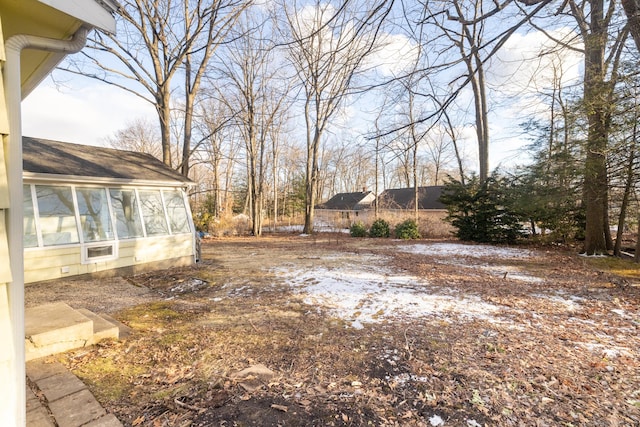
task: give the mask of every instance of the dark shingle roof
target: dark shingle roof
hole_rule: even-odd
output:
[[[379,207],[389,209],[414,209],[415,203],[414,188],[402,188],[400,189],[388,189],[382,192],[378,198]],[[446,209],[446,207],[439,199],[443,190],[444,186],[429,186],[425,187],[418,187],[419,198],[418,205],[418,209]]]
[[[137,180],[171,182],[192,183],[189,179],[167,166],[151,155],[142,153],[68,143],[28,137],[23,137],[23,171],[34,173],[72,176],[92,178],[105,178],[131,181]]]
[[[364,191],[366,192],[338,193],[326,202],[317,206],[317,208],[322,209],[345,210],[354,210],[363,209],[367,206],[361,205],[357,205],[372,192],[370,191]]]

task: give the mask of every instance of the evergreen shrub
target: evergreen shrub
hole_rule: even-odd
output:
[[[422,238],[418,230],[418,226],[415,220],[410,219],[398,224],[395,228],[395,234],[396,238],[408,240],[411,239],[417,239]]]
[[[377,219],[372,223],[369,233],[369,237],[380,238],[386,238],[390,237],[390,226],[388,222],[383,219]]]
[[[353,237],[366,237],[367,235],[367,230],[364,224],[360,221],[353,223],[350,228],[350,235]]]

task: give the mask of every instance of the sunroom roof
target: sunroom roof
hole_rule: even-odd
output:
[[[23,137],[23,170],[26,177],[33,177],[33,174],[66,177],[82,177],[88,182],[109,179],[120,181],[142,181],[177,182],[189,185],[193,182],[151,155],[143,153],[91,146],[27,137]]]

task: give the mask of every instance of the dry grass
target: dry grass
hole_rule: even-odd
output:
[[[131,277],[155,299],[120,309],[114,316],[131,326],[135,333],[125,341],[111,342],[59,356],[91,388],[103,405],[127,425],[153,426],[400,425],[429,426],[435,414],[451,425],[530,425],[595,426],[638,425],[640,418],[639,288],[611,286],[611,279],[623,268],[614,263],[594,267],[572,253],[550,250],[520,263],[488,258],[447,259],[399,252],[394,248],[408,243],[390,240],[353,239],[341,235],[219,239],[205,243],[205,260],[201,265]],[[281,266],[310,271],[319,266],[335,269],[371,254],[383,259],[386,269],[429,279],[429,292],[445,292],[479,299],[500,308],[499,323],[488,318],[466,318],[447,313],[410,318],[386,318],[357,330],[322,307],[308,305],[271,268]],[[246,390],[231,374],[258,363],[274,371],[274,377],[255,390]],[[493,274],[488,268],[518,268],[545,279],[541,282],[522,282]],[[208,280],[209,285],[194,292],[175,294],[170,289],[193,278]],[[575,297],[580,309],[569,309],[563,301]]]

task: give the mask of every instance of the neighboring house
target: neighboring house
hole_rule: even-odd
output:
[[[380,210],[415,210],[415,188],[401,188],[399,189],[388,189],[383,191],[378,198],[377,202]],[[426,187],[418,187],[418,210],[440,211],[445,212],[447,207],[439,200],[443,190],[444,186],[428,186]]]
[[[446,207],[439,199],[443,191],[444,186],[427,186],[425,187],[418,187],[418,225],[420,232],[423,236],[436,237],[446,237],[450,236],[453,230],[451,226],[445,219],[447,215],[447,211]],[[402,188],[398,189],[390,189],[383,191],[377,199],[379,216],[386,219],[393,224],[407,219],[411,219],[415,218],[415,195],[414,188]]]
[[[116,26],[113,14],[117,9],[117,2],[110,0],[88,0],[80,1],[58,0],[0,0],[0,66],[2,70],[0,85],[0,179],[0,343],[0,379],[0,418],[3,426],[24,426],[26,422],[26,401],[24,299],[24,253],[22,233],[23,215],[21,101],[45,78],[66,55],[79,51],[84,46],[89,31],[95,28],[114,33]]]
[[[375,194],[370,191],[361,191],[363,192],[340,193],[337,194],[327,201],[316,206],[316,219],[330,225],[342,228],[347,228],[367,210],[372,206],[375,200]]]
[[[196,256],[195,232],[185,189],[193,182],[148,154],[24,137],[23,142],[24,196],[24,241],[25,283],[83,274],[110,274],[141,271],[153,268],[193,264]]]

